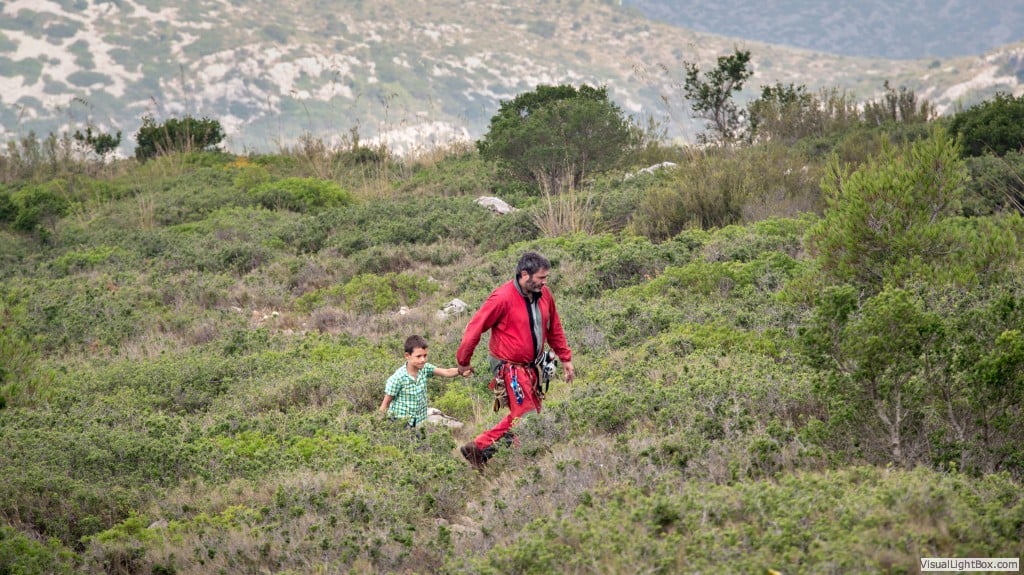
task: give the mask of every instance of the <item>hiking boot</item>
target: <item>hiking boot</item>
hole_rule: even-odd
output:
[[[471,465],[477,472],[483,472],[487,459],[483,451],[478,448],[475,442],[471,441],[462,446],[460,449],[462,455]]]

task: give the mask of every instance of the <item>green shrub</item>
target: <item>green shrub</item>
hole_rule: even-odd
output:
[[[270,172],[264,166],[257,164],[252,164],[247,160],[238,160],[233,181],[234,188],[243,193],[253,193],[260,186],[267,183],[271,180]]]
[[[299,311],[304,312],[309,312],[328,304],[342,304],[342,285],[335,285],[303,294],[294,301],[294,308]]]
[[[905,279],[910,265],[934,263],[940,267],[950,239],[941,221],[958,213],[967,173],[956,143],[942,128],[936,128],[931,137],[900,148],[886,147],[880,157],[851,173],[834,159],[823,184],[829,206],[823,218],[808,232],[807,244],[827,275],[826,280],[850,281],[876,292],[886,282],[899,282]]]
[[[68,276],[52,280],[41,279],[21,285],[14,303],[32,300],[32,305],[26,308],[26,315],[19,323],[24,333],[30,334],[39,349],[52,350],[63,348],[116,347],[144,329],[154,303],[151,292],[129,282],[119,275],[97,274],[84,277]],[[37,290],[31,296],[22,290]]]
[[[147,115],[142,118],[142,124],[135,136],[136,143],[135,156],[142,161],[157,156],[178,153],[207,150],[215,147],[224,139],[225,135],[219,121],[203,118],[198,120],[188,115],[180,119],[171,118],[159,124],[153,117]]]
[[[10,192],[5,188],[0,188],[0,223],[9,223],[15,221],[19,209],[12,199]]]
[[[90,249],[69,251],[53,260],[51,266],[54,272],[59,276],[71,275],[90,270],[111,267],[123,269],[134,263],[134,255],[123,248],[117,247],[100,245]]]
[[[34,404],[37,400],[47,398],[52,376],[41,364],[40,353],[30,340],[21,335],[21,324],[24,320],[25,313],[24,308],[10,308],[0,301],[0,410],[9,407]]]
[[[227,207],[248,207],[254,204],[254,199],[247,195],[238,193],[232,186],[232,175],[229,170],[217,168],[197,168],[187,170],[177,176],[167,176],[155,174],[147,181],[145,190],[149,193],[151,203],[150,208],[154,225],[168,226],[200,220],[216,210]],[[158,159],[139,169],[146,170],[162,160]]]
[[[595,88],[584,84],[577,88],[570,85],[551,86],[542,85],[511,100],[502,102],[496,115],[491,118],[487,134],[476,144],[483,159],[495,161],[514,179],[540,188],[556,195],[582,181],[584,176],[605,171],[615,164],[630,145],[633,134],[622,110],[609,98],[606,87]]]
[[[688,228],[711,228],[775,217],[793,217],[800,213],[817,210],[821,202],[818,167],[801,154],[789,148],[775,145],[761,145],[734,151],[716,150],[694,156],[674,168],[660,170],[654,174],[640,176],[649,181],[627,229],[657,241],[665,240]]]
[[[531,243],[531,247],[544,253],[556,268],[551,280],[552,286],[588,298],[597,297],[605,292],[638,284],[655,277],[669,264],[688,260],[692,254],[680,243],[670,242],[654,245],[646,238],[623,233],[607,234],[576,234],[544,239]],[[562,263],[572,271],[561,272],[557,269]]]
[[[0,573],[28,575],[56,575],[76,573],[77,562],[74,554],[54,539],[41,543],[20,533],[14,529],[5,525],[0,527]]]
[[[982,156],[988,154],[1001,156],[1009,152],[1020,152],[1024,144],[1024,95],[1018,97],[999,91],[993,98],[955,114],[949,123],[950,131],[959,136],[962,143],[962,151],[965,156]]]
[[[802,244],[804,235],[814,222],[811,216],[806,215],[796,218],[772,218],[760,221],[744,226],[732,225],[714,231],[704,243],[702,247],[702,254],[705,260],[710,262],[723,261],[731,261],[748,262],[757,259],[766,252],[780,252],[794,258],[801,254],[803,248]]]
[[[297,234],[316,234],[317,241],[322,243],[322,248],[335,248],[347,256],[374,246],[418,244],[431,245],[443,240],[474,245],[476,249],[490,251],[504,248],[514,243],[538,237],[538,229],[525,209],[503,216],[499,216],[476,204],[468,197],[450,198],[407,198],[368,202],[319,214],[314,224],[316,230]]]
[[[475,406],[481,399],[480,386],[458,382],[451,382],[444,393],[432,401],[431,405],[439,409],[447,415],[463,421],[467,421],[472,418]]]
[[[979,216],[1008,211],[1024,212],[1024,151],[1007,151],[1002,157],[986,154],[966,159],[970,175],[963,203],[963,215],[968,216]]]
[[[1016,474],[1024,453],[1018,448],[1024,431],[1013,415],[1024,402],[1017,390],[1023,373],[1022,341],[1016,329],[1022,319],[1018,290],[979,287],[966,293],[955,287],[923,287],[914,292],[891,287],[868,299],[851,285],[825,290],[818,299],[813,315],[801,329],[800,339],[810,363],[825,373],[814,392],[829,409],[827,425],[842,452],[855,453],[876,462],[894,462],[908,466],[928,462],[942,468],[949,466],[974,473],[1004,470]],[[954,357],[944,356],[949,348],[958,350]]]
[[[255,187],[252,192],[258,204],[268,209],[283,209],[299,212],[308,212],[348,205],[353,202],[352,195],[335,182],[322,180],[314,178],[287,178],[273,182],[266,182]]]
[[[474,151],[446,155],[440,160],[428,165],[414,165],[412,175],[399,185],[397,190],[398,194],[438,197],[461,196],[471,195],[476,196],[489,195],[499,180],[497,169],[494,163],[485,161]]]
[[[382,276],[371,274],[359,274],[346,283],[342,289],[346,304],[349,309],[360,312],[380,313],[389,310],[396,310],[401,305],[415,305],[422,296],[432,294],[438,289],[436,284],[422,277],[405,273],[389,273]]]
[[[20,231],[33,232],[51,230],[55,227],[57,220],[66,215],[72,207],[72,203],[68,196],[68,181],[58,179],[42,184],[28,186],[13,193],[11,198],[12,202],[18,209],[13,221],[13,228]]]

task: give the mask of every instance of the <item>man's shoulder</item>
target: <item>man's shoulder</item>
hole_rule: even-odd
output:
[[[553,302],[554,298],[553,294],[546,284],[541,290],[541,299],[545,299]]]
[[[518,295],[518,291],[515,286],[514,280],[510,280],[500,285],[492,292],[496,295],[500,295],[506,297],[513,295]]]
[[[518,293],[512,281],[508,281],[496,287],[491,293],[488,298],[488,303],[492,304],[506,301],[507,300]]]

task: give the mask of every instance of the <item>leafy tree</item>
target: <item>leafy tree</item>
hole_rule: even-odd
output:
[[[884,88],[885,92],[880,100],[874,100],[866,102],[864,108],[864,121],[871,125],[883,125],[889,123],[903,123],[928,122],[938,115],[935,106],[926,101],[919,101],[913,90],[901,86],[898,90],[890,86],[889,81],[884,81]]]
[[[748,104],[747,108],[750,124],[751,135],[763,135],[772,140],[778,139],[791,143],[807,134],[807,130],[804,126],[810,119],[812,110],[818,107],[813,94],[808,93],[805,85],[795,86],[791,84],[787,86],[778,83],[774,86],[763,86],[761,96]]]
[[[684,95],[689,100],[694,111],[702,118],[708,121],[707,127],[712,131],[712,135],[702,134],[697,137],[700,141],[706,143],[718,141],[725,143],[735,142],[742,137],[744,130],[744,121],[743,114],[732,99],[733,93],[742,90],[744,82],[753,75],[753,70],[749,67],[751,55],[749,51],[742,51],[737,49],[733,55],[718,57],[716,68],[704,74],[704,79],[700,79],[700,70],[696,63],[684,62],[686,77],[684,83]]]
[[[632,141],[633,132],[621,109],[609,99],[606,87],[594,88],[584,84],[577,89],[569,85],[552,86],[540,85],[534,91],[521,94],[512,100],[502,102],[498,112],[491,120],[488,133],[476,144],[483,158],[496,161],[514,178],[525,183],[538,185],[556,193],[579,184],[586,175],[606,170],[616,163]]]
[[[934,342],[942,337],[942,323],[937,315],[926,310],[922,302],[901,288],[888,289],[858,306],[858,294],[851,285],[825,291],[810,327],[801,333],[805,348],[818,364],[829,369],[833,374],[821,390],[822,398],[830,407],[836,427],[851,427],[869,453],[909,466],[927,449],[923,418],[928,397],[928,378],[923,376],[926,363],[921,358],[935,348]]]
[[[88,126],[84,134],[78,129],[73,135],[73,139],[83,146],[92,151],[103,161],[107,155],[115,151],[122,141],[122,132],[118,131],[113,135],[99,131],[98,129],[94,132],[92,126]]]
[[[218,121],[205,118],[198,120],[188,115],[181,119],[172,118],[161,124],[157,123],[151,116],[143,116],[143,123],[135,137],[137,145],[135,154],[138,159],[143,160],[166,154],[181,152],[208,150],[217,146],[226,137],[221,125]]]
[[[929,362],[925,358],[939,348],[944,334],[941,316],[928,310],[921,299],[901,288],[890,288],[864,301],[855,286],[845,285],[824,290],[820,295],[813,317],[800,333],[805,352],[813,364],[830,374],[818,389],[821,399],[828,406],[831,426],[856,442],[868,457],[876,462],[891,461],[908,466],[921,459],[928,449],[925,418],[930,400],[936,399],[930,393]]]
[[[950,123],[950,130],[961,137],[964,156],[981,156],[987,154],[1002,156],[1011,151],[1024,152],[1024,95],[1017,97],[999,91],[992,99],[955,114]]]
[[[761,96],[747,104],[747,108],[750,124],[751,137],[792,144],[804,138],[821,137],[846,130],[861,123],[859,106],[850,94],[833,89],[823,89],[817,94],[809,93],[804,85],[796,86],[792,84],[785,86],[777,82],[775,86],[762,86]]]
[[[953,379],[953,385],[945,411],[949,418],[949,424],[944,431],[953,446],[958,447],[961,468],[990,472],[1019,467],[1024,461],[1024,421],[1020,416],[1024,401],[1024,336],[1020,329],[1024,316],[1021,296],[1005,293],[992,298],[988,305],[958,319],[958,339],[954,367],[962,377]]]
[[[808,234],[809,248],[818,258],[823,270],[833,279],[840,282],[852,282],[877,293],[885,281],[903,278],[911,274],[914,267],[939,261],[951,251],[950,239],[940,224],[942,219],[958,214],[967,174],[957,144],[942,127],[936,127],[929,138],[899,148],[885,145],[881,155],[850,174],[834,156],[822,184],[827,206],[824,217]]]

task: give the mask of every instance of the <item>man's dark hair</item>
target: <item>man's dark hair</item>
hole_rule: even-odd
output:
[[[521,271],[526,271],[530,277],[541,270],[549,270],[551,266],[549,260],[537,252],[529,251],[524,253],[518,261],[515,274],[517,278],[521,276]]]
[[[405,340],[404,347],[405,353],[410,354],[417,348],[426,349],[429,347],[424,337],[417,335],[411,335]]]

